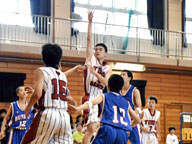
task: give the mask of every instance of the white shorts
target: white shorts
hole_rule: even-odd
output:
[[[73,144],[73,140],[70,122],[70,118],[68,113],[65,110],[61,109],[51,108],[47,108],[40,114],[39,115],[39,121],[35,120],[33,120],[33,121],[30,128],[27,132],[25,136],[30,136],[34,138],[31,141],[30,139],[31,144],[37,144],[35,143],[42,144],[57,144],[61,143],[66,144]],[[36,127],[36,129],[35,130],[32,128]],[[37,116],[39,114],[35,115]],[[35,117],[36,120],[37,117]]]
[[[144,133],[143,131],[142,136],[142,138],[143,144],[158,144],[158,141],[155,134],[153,133]]]
[[[94,122],[98,123],[99,122],[98,119],[99,121],[98,116],[98,105],[94,105],[93,108],[90,109],[89,112],[88,118],[87,125],[90,123]]]

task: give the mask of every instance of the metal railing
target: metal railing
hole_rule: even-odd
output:
[[[106,44],[109,50],[109,53],[119,54],[123,54],[141,56],[147,56],[158,57],[182,59],[192,59],[192,43],[185,43],[184,38],[192,39],[192,34],[188,33],[168,31],[135,27],[129,27],[120,25],[97,23],[93,23],[92,46],[94,49],[94,45],[101,42]],[[51,42],[57,43],[67,49],[85,50],[86,46],[87,28],[87,22],[70,19],[53,18],[51,17],[34,15],[30,17],[34,27],[29,26],[13,25],[0,23],[0,39],[1,43],[9,41],[10,42],[16,42],[42,44],[46,43]],[[71,27],[76,27],[76,29]]]

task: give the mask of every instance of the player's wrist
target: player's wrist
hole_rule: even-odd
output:
[[[137,110],[140,115],[141,113],[141,109],[142,108],[138,107],[134,110]]]
[[[91,101],[87,101],[86,103],[88,104],[89,109],[91,109],[93,105]]]

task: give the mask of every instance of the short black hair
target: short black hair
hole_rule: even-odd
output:
[[[100,46],[102,46],[107,54],[108,50],[107,46],[103,43],[98,43],[98,45],[97,43],[95,47]]]
[[[41,55],[42,53],[42,59],[46,66],[51,67],[58,69],[59,64],[62,57],[62,50],[60,46],[56,44],[52,44],[48,43],[49,44],[46,44],[42,46],[42,50]]]
[[[0,112],[0,114],[5,113],[6,113],[8,112],[4,109],[1,109]]]
[[[157,105],[158,101],[156,97],[155,96],[151,96],[150,98],[149,96],[149,100],[154,100]]]
[[[126,72],[128,77],[130,77],[131,78],[130,83],[131,83],[133,79],[133,75],[131,71],[127,70],[123,70],[120,72]]]
[[[115,92],[119,93],[119,92],[122,88],[124,84],[124,80],[123,79],[120,75],[114,74],[112,74],[109,79],[108,82],[108,87],[109,87],[111,92]]]
[[[169,128],[169,132],[172,130],[176,130],[174,126],[170,126]]]
[[[75,121],[76,124],[80,122],[81,122],[79,119],[82,118],[82,125],[83,123],[84,125],[84,120],[83,115],[78,115],[76,118],[76,123]]]

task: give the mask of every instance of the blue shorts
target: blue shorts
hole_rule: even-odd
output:
[[[127,144],[128,139],[128,135],[127,131],[126,131],[122,129],[118,128],[108,125],[105,124],[105,125],[100,126],[99,130],[95,138],[92,143],[93,144]]]
[[[137,126],[133,127],[132,126],[132,131],[130,133],[129,138],[128,136],[129,141],[133,144],[142,144],[141,134],[140,133],[140,128],[138,124]]]
[[[10,131],[8,143],[9,142],[11,141],[11,144],[20,144],[22,139],[26,132],[26,130],[13,129]]]

